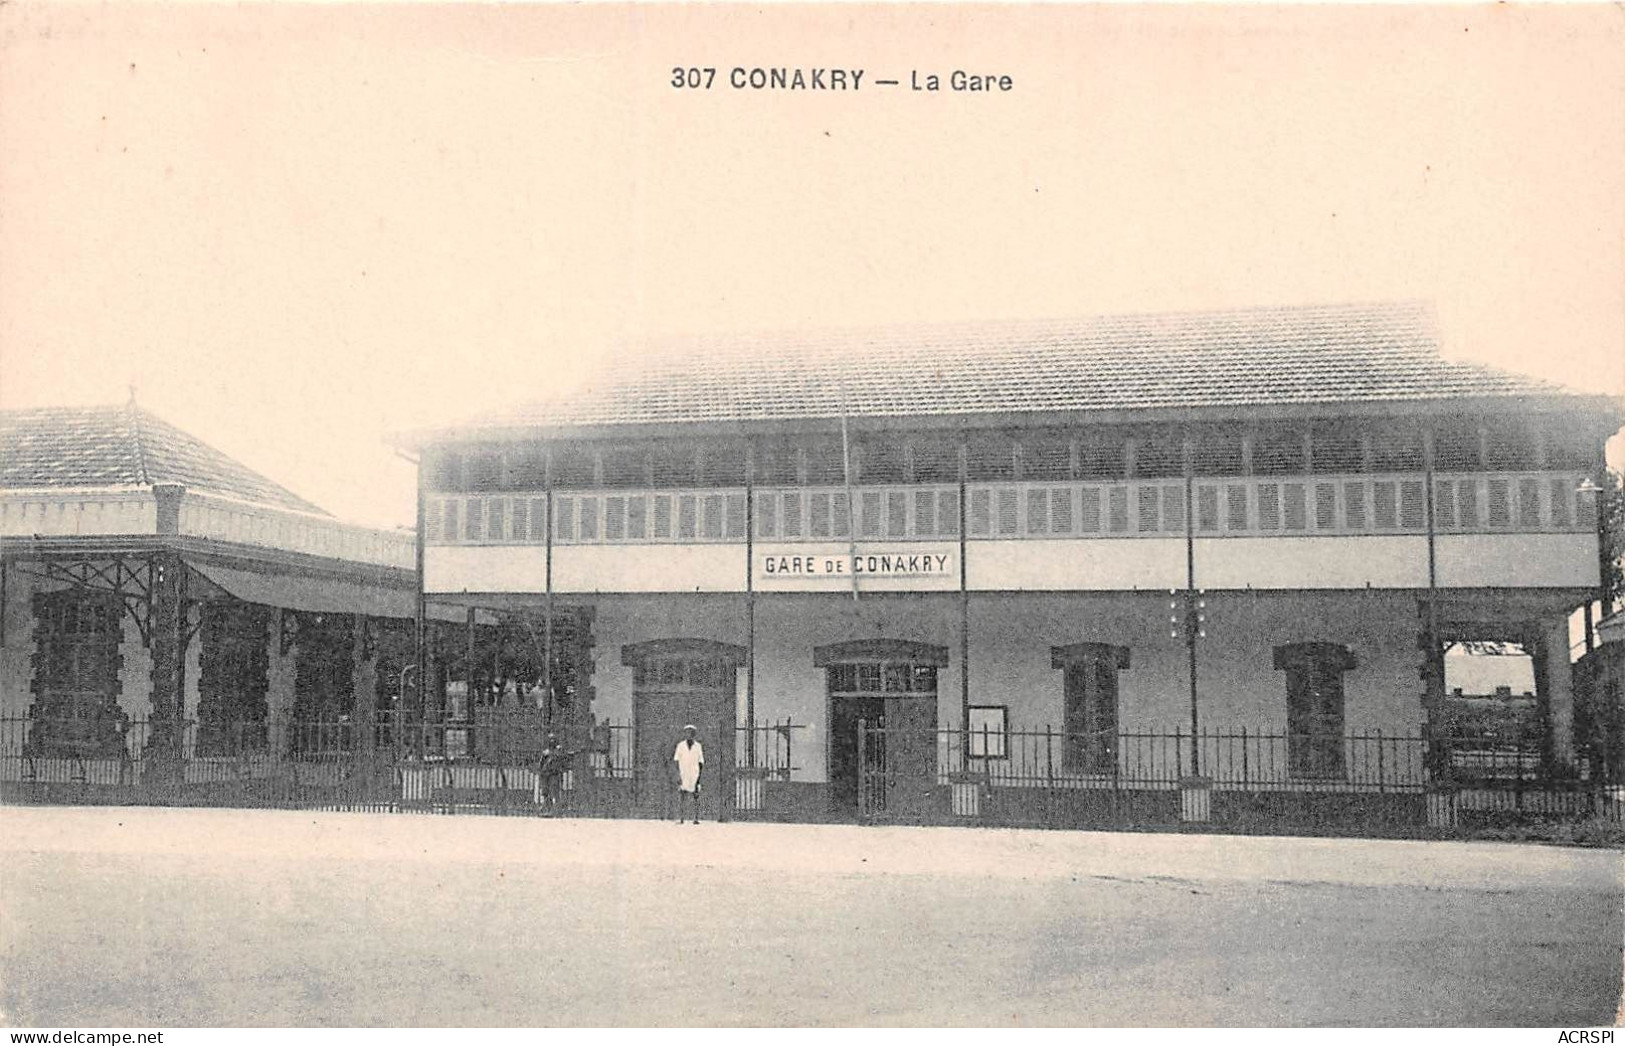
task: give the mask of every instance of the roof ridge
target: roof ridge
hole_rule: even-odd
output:
[[[138,475],[143,485],[150,485],[152,481],[147,462],[145,447],[144,430],[142,424],[142,412],[136,402],[133,388],[125,409],[125,418],[131,431],[131,438]]]

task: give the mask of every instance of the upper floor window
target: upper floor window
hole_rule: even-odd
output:
[[[1481,467],[1479,430],[1476,423],[1462,419],[1450,419],[1435,425],[1433,439],[1433,463],[1435,470],[1443,472],[1475,472]]]
[[[967,478],[972,481],[985,481],[1012,480],[1015,476],[1016,441],[1009,433],[985,431],[970,434],[966,440]]]
[[[1226,429],[1197,430],[1194,436],[1192,450],[1192,467],[1194,475],[1206,477],[1227,476],[1238,476],[1244,474],[1243,438],[1240,430]]]
[[[1166,430],[1143,434],[1135,442],[1134,467],[1135,476],[1142,478],[1165,478],[1182,476],[1184,472],[1182,434],[1176,431]]]
[[[1307,473],[1304,431],[1296,426],[1279,425],[1265,427],[1259,430],[1254,441],[1252,459],[1253,473],[1257,475],[1294,475]]]
[[[1334,424],[1321,423],[1314,426],[1310,432],[1311,462],[1314,473],[1357,473],[1364,470],[1363,442],[1361,432],[1356,428]]]
[[[890,433],[869,434],[859,440],[855,449],[855,481],[867,484],[891,484],[902,483],[908,480],[904,442],[900,434]]]
[[[1066,480],[1072,478],[1074,472],[1073,449],[1073,438],[1065,431],[1038,431],[1023,436],[1020,442],[1021,475],[1024,480]]]

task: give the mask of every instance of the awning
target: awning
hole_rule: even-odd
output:
[[[191,568],[225,593],[242,601],[273,607],[310,612],[347,613],[406,620],[414,619],[416,593],[412,590],[337,579],[263,573],[209,564],[188,563]],[[440,605],[430,602],[426,616],[435,620],[462,622],[466,619],[466,608]]]

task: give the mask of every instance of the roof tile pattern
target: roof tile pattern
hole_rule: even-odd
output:
[[[940,326],[906,331],[845,331],[767,337],[689,340],[654,358],[629,353],[590,390],[474,421],[463,429],[830,418],[840,416],[896,416],[1306,405],[1575,394],[1557,385],[1441,357],[1431,310],[1424,305],[1402,303],[1110,316],[1078,321]]]
[[[327,515],[323,510],[167,422],[133,405],[122,407],[59,407],[0,411],[0,489],[74,488],[78,489],[146,487],[156,483],[178,483],[194,489],[281,508]]]

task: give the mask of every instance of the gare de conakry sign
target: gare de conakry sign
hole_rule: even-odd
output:
[[[755,552],[753,570],[756,586],[766,589],[826,588],[852,584],[855,577],[860,589],[866,581],[895,583],[883,587],[957,587],[959,578],[959,549],[955,546],[900,544],[889,544],[853,547],[842,544],[815,545],[809,544],[758,547]]]

